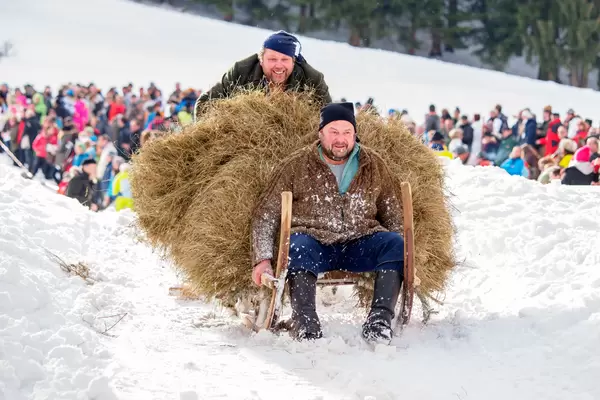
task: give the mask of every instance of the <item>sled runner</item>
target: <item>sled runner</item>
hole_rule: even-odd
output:
[[[282,192],[281,221],[278,258],[274,277],[266,272],[261,277],[261,283],[272,290],[269,308],[261,311],[267,313],[257,320],[258,326],[253,326],[255,330],[265,329],[275,331],[285,327],[285,323],[280,323],[279,320],[282,309],[287,270],[290,243],[292,212],[292,192]],[[408,182],[401,182],[403,217],[404,257],[404,276],[396,312],[396,325],[403,327],[409,323],[413,306],[414,288],[419,285],[419,279],[415,276],[414,255],[413,207],[411,187]],[[359,279],[359,274],[342,271],[331,271],[318,278],[317,285],[321,286],[344,285],[355,285]]]

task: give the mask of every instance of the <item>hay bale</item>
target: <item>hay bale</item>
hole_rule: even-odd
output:
[[[275,166],[296,150],[315,141],[319,120],[319,106],[310,101],[310,93],[273,93],[267,96],[259,92],[250,92],[210,103],[201,121],[184,127],[181,132],[150,143],[134,158],[131,173],[132,189],[139,223],[152,245],[166,251],[182,271],[193,289],[205,296],[215,296],[231,307],[239,297],[256,295],[261,291],[251,283],[251,252],[250,229],[252,211]],[[358,115],[358,128],[362,143],[376,150],[388,161],[397,181],[407,180],[412,184],[415,207],[416,262],[423,289],[427,294],[442,290],[449,270],[454,266],[451,222],[443,190],[443,172],[434,154],[409,133],[401,123],[387,123],[367,113]],[[371,300],[367,284],[358,298]]]
[[[362,144],[376,150],[387,163],[395,180],[398,198],[401,198],[400,183],[405,180],[411,184],[413,200],[415,246],[415,266],[422,285],[417,289],[421,294],[436,299],[434,295],[442,293],[450,271],[456,264],[453,244],[454,228],[450,212],[449,196],[445,193],[444,171],[436,155],[411,134],[402,122],[398,120],[384,122],[377,116],[371,113],[360,113],[357,118],[357,128]],[[369,284],[358,288],[360,302],[364,305],[370,304],[372,293]]]

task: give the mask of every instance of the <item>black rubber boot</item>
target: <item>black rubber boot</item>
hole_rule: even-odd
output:
[[[298,340],[314,340],[322,337],[321,325],[316,310],[316,301],[317,277],[310,272],[301,271],[288,274],[288,281],[290,293],[292,312],[292,322],[290,332],[291,336]]]
[[[395,270],[378,271],[375,278],[373,299],[369,314],[363,326],[362,334],[364,339],[368,341],[391,341],[393,333],[391,323],[395,315],[395,309],[398,299],[402,282],[402,276],[400,272]]]

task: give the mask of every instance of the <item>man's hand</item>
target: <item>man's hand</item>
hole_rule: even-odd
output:
[[[92,203],[90,209],[93,211],[98,211],[98,205],[94,203]]]
[[[254,267],[252,274],[252,278],[254,282],[257,286],[261,286],[261,278],[262,274],[266,272],[272,275],[273,275],[273,272],[271,266],[271,260],[263,260]]]

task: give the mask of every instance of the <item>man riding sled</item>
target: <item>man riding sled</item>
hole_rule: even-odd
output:
[[[333,270],[343,270],[351,272],[375,272],[374,293],[370,311],[362,329],[362,336],[369,341],[390,341],[393,334],[391,325],[403,277],[404,241],[402,236],[401,205],[394,188],[392,176],[383,159],[372,150],[358,143],[353,105],[349,103],[333,103],[322,108],[317,141],[293,154],[279,166],[261,197],[253,213],[252,224],[253,282],[260,286],[260,276],[265,272],[272,274],[271,261],[279,222],[282,191],[293,192],[291,237],[287,278],[290,292],[292,312],[291,333],[297,340],[322,338],[321,326],[316,310],[316,287],[318,275]]]
[[[269,36],[264,42],[259,52],[237,62],[223,75],[222,79],[207,92],[198,98],[195,105],[194,119],[199,120],[205,104],[213,99],[226,98],[234,94],[236,89],[242,87],[247,88],[273,90],[272,89],[302,91],[307,90],[314,90],[315,100],[324,105],[332,101],[323,74],[311,66],[301,54],[301,45],[296,37],[284,31],[279,31]]]

